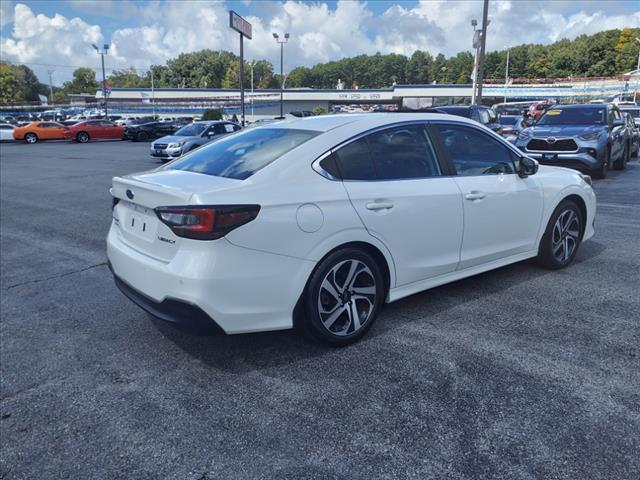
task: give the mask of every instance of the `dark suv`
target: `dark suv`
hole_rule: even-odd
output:
[[[604,178],[611,166],[619,170],[625,169],[630,153],[626,123],[617,107],[610,104],[589,104],[585,105],[566,105],[554,107],[547,110],[534,126],[525,129],[517,136],[516,147],[543,164],[568,167],[588,173],[597,178]]]
[[[481,105],[472,105],[470,106],[449,106],[435,107],[428,110],[428,112],[439,113],[444,113],[469,118],[500,134],[502,131],[502,126],[499,119],[499,115],[491,108]]]

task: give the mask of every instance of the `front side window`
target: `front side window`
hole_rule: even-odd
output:
[[[486,134],[471,128],[448,125],[441,125],[437,127],[442,139],[443,144],[459,176],[474,176],[492,174],[511,174],[515,172],[510,150],[499,142]]]
[[[175,161],[168,164],[164,168],[175,170],[182,170],[235,179],[244,180],[288,152],[314,137],[320,132],[313,131],[279,128],[257,128],[222,137],[218,140],[210,143]]]

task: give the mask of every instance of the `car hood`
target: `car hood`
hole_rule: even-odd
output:
[[[184,136],[168,135],[170,136],[165,136],[158,139],[153,142],[154,144],[157,143],[177,143],[199,138],[198,136]]]
[[[545,138],[550,136],[563,137],[570,137],[592,133],[601,131],[606,129],[608,127],[601,125],[548,125],[543,126],[534,126],[527,129],[532,135],[532,136]]]

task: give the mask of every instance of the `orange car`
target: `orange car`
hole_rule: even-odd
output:
[[[33,144],[41,140],[50,140],[65,139],[64,133],[67,127],[55,122],[41,121],[43,122],[35,121],[26,126],[14,129],[13,135],[15,140],[23,140],[29,144]]]

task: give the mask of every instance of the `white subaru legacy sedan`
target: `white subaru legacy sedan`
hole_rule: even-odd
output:
[[[126,296],[153,316],[169,321],[194,324],[230,334],[296,328],[326,343],[343,346],[360,338],[371,327],[383,304],[433,287],[536,256],[542,266],[556,270],[572,263],[581,242],[592,237],[596,202],[589,177],[569,169],[541,166],[496,134],[468,119],[440,114],[373,114],[322,116],[278,122],[228,135],[156,170],[113,178],[113,219],[107,241],[108,259],[117,285]]]

